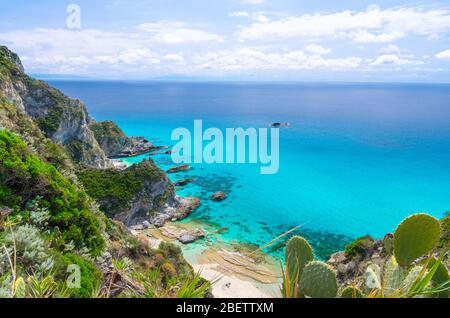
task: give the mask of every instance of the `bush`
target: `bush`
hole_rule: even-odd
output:
[[[53,265],[53,260],[49,254],[49,244],[43,237],[38,229],[30,225],[22,225],[11,230],[11,232],[8,231],[0,241],[7,248],[8,256],[4,250],[0,250],[0,272],[9,270],[9,264],[8,257],[14,258],[14,253],[16,253],[14,261],[21,267],[19,268],[30,275],[34,273],[44,273],[51,269]]]
[[[364,256],[366,255],[368,249],[373,245],[374,241],[372,237],[368,236],[363,236],[365,237],[358,238],[357,240],[350,244],[346,246],[345,251],[345,255],[348,257],[355,257],[359,255]]]
[[[75,254],[69,253],[63,256],[64,271],[66,271],[69,265],[76,265],[80,267],[81,278],[80,282],[81,288],[77,289],[70,289],[71,296],[75,298],[89,298],[93,297],[94,291],[102,284],[103,280],[103,274],[92,262]]]
[[[50,212],[49,226],[53,231],[58,242],[63,245],[73,241],[77,248],[87,247],[95,255],[99,255],[104,246],[104,240],[101,233],[98,220],[89,209],[88,198],[85,193],[77,189],[66,179],[60,174],[54,166],[44,162],[29,152],[26,145],[20,138],[9,132],[1,129],[0,134],[0,192],[4,194],[0,198],[0,205],[9,206],[13,204],[17,205],[21,208],[25,207],[27,203],[37,197],[42,197],[41,204],[43,208],[47,208]]]

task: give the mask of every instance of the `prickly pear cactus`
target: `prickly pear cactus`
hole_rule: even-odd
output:
[[[337,294],[338,289],[335,271],[328,265],[322,262],[318,261],[312,261],[305,266],[302,274],[300,278],[300,282],[299,286],[301,293],[308,297],[313,298],[335,298]]]
[[[340,293],[340,298],[364,298],[364,296],[362,292],[356,287],[352,286],[346,286]]]
[[[392,256],[385,265],[383,279],[384,292],[385,296],[389,296],[393,295],[401,289],[403,281],[404,281],[407,274],[407,271],[403,267],[399,266],[394,256]]]
[[[408,266],[416,259],[430,252],[438,244],[441,234],[441,228],[438,220],[426,214],[416,214],[405,219],[397,228],[394,235],[394,253],[397,263],[403,266]]]
[[[387,256],[392,255],[394,248],[393,235],[391,234],[387,235],[386,235],[383,240],[383,244],[382,255]]]
[[[312,249],[308,242],[303,238],[299,236],[294,236],[288,241],[285,254],[286,258],[286,262],[288,266],[289,275],[290,281],[299,281],[301,275],[304,268],[306,264],[314,259],[314,257]]]

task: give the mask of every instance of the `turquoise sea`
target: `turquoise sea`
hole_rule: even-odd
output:
[[[395,226],[407,215],[417,212],[427,212],[438,217],[450,210],[450,85],[386,84],[240,83],[215,83],[58,81],[51,83],[70,96],[83,100],[96,120],[115,120],[128,135],[145,136],[158,145],[174,145],[170,138],[172,130],[178,127],[193,129],[193,121],[200,118],[206,127],[267,127],[274,122],[289,122],[292,126],[280,129],[280,172],[274,175],[260,175],[258,165],[197,165],[189,172],[170,175],[174,181],[184,178],[194,178],[196,182],[178,191],[179,195],[195,195],[202,199],[202,207],[189,218],[205,222],[216,229],[227,228],[220,236],[222,240],[236,240],[261,245],[293,227],[302,224],[298,233],[308,237],[320,258],[340,249],[354,238],[368,234],[378,238],[395,230]],[[167,154],[152,157],[161,168],[166,169],[174,165]],[[216,191],[229,192],[229,199],[220,203],[210,202],[209,197]],[[137,162],[150,156],[130,158],[127,162]],[[273,248],[266,251],[276,254],[282,251]]]

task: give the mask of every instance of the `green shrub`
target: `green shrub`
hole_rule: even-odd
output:
[[[348,257],[355,257],[359,255],[364,256],[366,255],[367,249],[371,247],[373,245],[374,241],[372,237],[368,236],[364,236],[356,240],[352,243],[346,246],[345,251],[345,255]]]
[[[92,262],[77,255],[69,253],[64,255],[64,263],[66,268],[70,265],[76,265],[80,267],[80,271],[81,275],[80,283],[81,287],[78,289],[70,289],[71,296],[75,298],[91,298],[95,290],[102,284],[103,278],[103,274]]]
[[[77,248],[87,247],[94,255],[98,255],[104,247],[104,240],[101,233],[98,219],[89,210],[88,198],[86,194],[78,189],[60,174],[54,166],[44,162],[29,152],[26,145],[19,137],[5,130],[0,130],[0,191],[7,196],[0,196],[0,205],[10,206],[15,203],[23,209],[28,202],[37,197],[42,197],[41,204],[43,208],[47,208],[50,212],[49,226],[54,233],[56,241],[62,245],[73,241]]]

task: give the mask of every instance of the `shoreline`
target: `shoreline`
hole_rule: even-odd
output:
[[[161,228],[152,228],[131,232],[139,239],[146,239],[152,248],[157,248],[162,241],[173,243],[180,247],[186,260],[201,277],[212,283],[212,295],[217,298],[275,298],[280,297],[281,275],[280,265],[275,258],[262,252],[255,253],[254,255],[239,242],[230,243],[212,239],[214,234],[207,231],[198,221],[189,221],[181,223],[175,223],[169,222]],[[208,233],[205,238],[197,242],[189,244],[181,244],[176,238],[167,235],[175,228],[182,230],[201,230]]]

